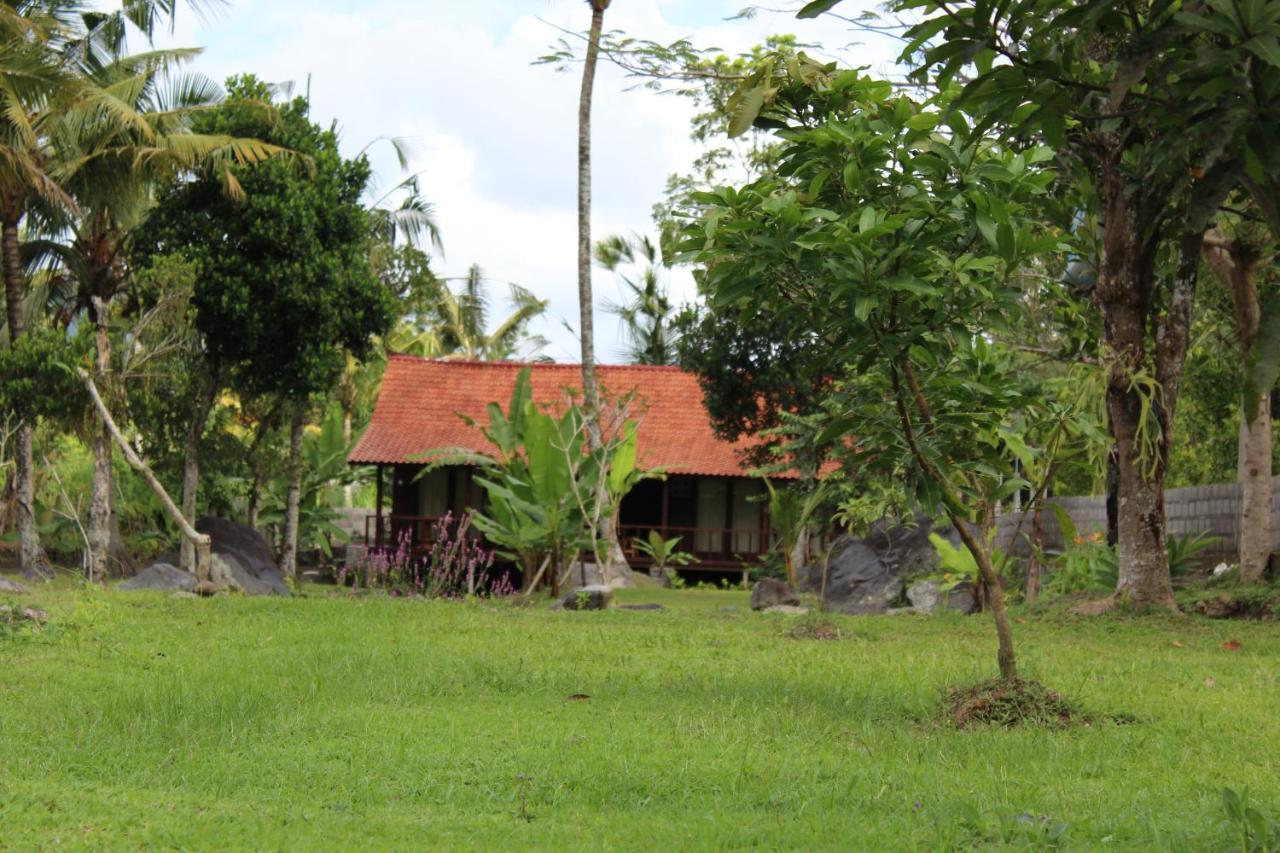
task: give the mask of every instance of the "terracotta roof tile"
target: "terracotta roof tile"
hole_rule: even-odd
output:
[[[533,399],[541,404],[563,401],[565,387],[581,388],[580,365],[446,361],[391,355],[371,422],[349,457],[351,463],[413,463],[427,450],[452,447],[491,453],[492,447],[476,427],[467,426],[459,414],[487,424],[486,405],[495,401],[506,410],[519,370],[530,366]],[[627,366],[601,366],[597,368],[601,386],[614,395],[634,391],[644,412],[638,436],[640,464],[646,467],[661,467],[670,472],[706,475],[747,476],[739,455],[752,443],[746,439],[731,443],[719,439],[713,434],[696,376],[675,367]]]

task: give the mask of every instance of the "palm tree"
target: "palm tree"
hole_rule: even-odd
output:
[[[591,263],[592,251],[590,231],[591,191],[591,104],[604,17],[611,0],[587,0],[592,13],[580,93],[578,120],[578,272],[582,368],[587,439],[590,448],[598,448],[604,443],[599,418],[600,396],[595,367],[593,314],[594,306],[591,277]],[[608,562],[612,565],[600,567],[601,577],[607,581],[615,568],[625,575],[629,570],[616,535],[614,518],[602,519],[600,537],[609,541]]]
[[[36,251],[63,264],[77,284],[76,308],[87,315],[96,330],[97,383],[104,392],[110,392],[111,348],[109,329],[112,299],[124,288],[128,275],[124,252],[130,231],[144,220],[156,182],[204,169],[216,169],[229,195],[242,192],[229,167],[292,153],[256,140],[193,133],[189,122],[195,112],[216,105],[222,98],[222,89],[202,75],[175,72],[174,67],[197,55],[193,50],[166,50],[108,59],[87,58],[84,78],[106,96],[88,105],[76,106],[53,118],[46,126],[51,174],[76,202],[76,215],[41,204],[35,218],[48,238],[34,243]],[[104,426],[93,439],[94,475],[88,534],[90,576],[104,577],[111,543],[111,439]],[[68,242],[57,242],[58,236],[70,234]]]
[[[659,266],[665,266],[656,245],[647,236],[633,235],[630,239],[614,235],[596,244],[595,257],[600,266],[619,275],[630,298],[626,303],[607,303],[607,310],[619,317],[628,342],[624,355],[632,363],[650,365],[669,365],[675,363],[678,333],[674,327],[673,306],[659,276]],[[638,273],[630,277],[618,272],[625,263],[636,266]]]
[[[489,300],[486,281],[479,265],[472,265],[456,293],[447,285],[448,279],[439,280],[439,291],[429,316],[405,318],[388,337],[385,347],[390,351],[423,357],[497,361],[514,359],[523,352],[536,355],[548,343],[543,337],[527,333],[529,322],[545,313],[548,303],[517,284],[509,283],[511,312],[494,328],[489,331]]]
[[[27,325],[24,304],[25,276],[21,259],[19,228],[28,197],[37,192],[53,204],[67,204],[67,197],[47,173],[42,162],[40,126],[71,80],[49,42],[60,20],[33,7],[16,8],[0,5],[0,114],[0,261],[2,265],[5,295],[4,324],[10,346],[16,346]],[[23,422],[18,425],[15,450],[14,501],[17,511],[21,571],[32,577],[40,573],[41,550],[34,512],[34,424]]]

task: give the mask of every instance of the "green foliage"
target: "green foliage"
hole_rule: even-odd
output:
[[[1048,591],[1055,595],[1066,596],[1089,592],[1104,594],[1114,590],[1118,576],[1118,559],[1115,549],[1108,545],[1100,534],[1094,534],[1084,538],[1073,536],[1067,539],[1069,545],[1053,560],[1052,573],[1047,584]]]
[[[488,405],[489,424],[481,430],[497,450],[493,456],[469,457],[445,456],[442,461],[468,461],[482,465],[485,474],[477,479],[488,495],[484,510],[473,515],[476,527],[525,569],[527,579],[546,559],[554,572],[563,572],[572,556],[585,549],[600,558],[598,528],[601,519],[612,517],[635,483],[649,474],[637,468],[636,424],[624,419],[615,424],[598,447],[588,446],[586,414],[581,406],[571,401],[555,414],[533,403],[527,368],[519,373],[506,413],[496,402]]]
[[[81,334],[69,339],[58,329],[41,326],[27,330],[18,340],[16,346],[0,349],[0,411],[13,413],[16,417],[31,420],[50,418],[66,423],[76,420],[83,414],[88,404],[85,394],[71,368],[87,360],[90,341],[87,335]]]
[[[1242,853],[1272,853],[1280,849],[1280,821],[1266,816],[1259,810],[1249,804],[1249,791],[1246,787],[1242,792],[1237,793],[1234,789],[1227,787],[1222,790],[1222,804],[1230,826],[1236,836],[1238,846],[1231,848]]]
[[[159,255],[182,253],[198,270],[195,294],[196,323],[205,340],[206,357],[230,370],[234,386],[247,394],[282,394],[296,400],[331,389],[345,365],[345,350],[359,357],[368,352],[373,336],[385,333],[391,322],[392,297],[375,275],[368,256],[372,225],[360,199],[370,177],[366,159],[344,160],[339,153],[336,129],[324,130],[308,118],[309,104],[299,98],[280,108],[275,119],[263,104],[270,99],[270,88],[250,75],[228,81],[229,97],[221,107],[201,113],[194,123],[198,132],[257,137],[309,156],[310,170],[280,159],[230,169],[245,197],[229,199],[218,176],[212,174],[164,188],[136,244],[143,263]]]
[[[1008,276],[1022,264],[1058,246],[1058,238],[1038,228],[1034,206],[1053,178],[1042,166],[1048,151],[1016,152],[933,130],[941,123],[963,121],[959,115],[894,95],[888,84],[827,66],[819,76],[807,65],[797,73],[781,72],[767,116],[784,124],[777,176],[703,195],[704,214],[684,228],[683,257],[704,267],[699,278],[711,310],[731,314],[768,308],[776,335],[812,341],[808,374],[832,377],[827,386],[828,440],[857,435],[859,444],[876,449],[859,462],[883,471],[906,471],[909,496],[928,511],[942,507],[964,518],[1028,485],[1014,473],[1018,456],[1031,452],[1010,428],[1011,414],[1036,406],[1037,390],[1020,375],[1012,358],[978,332],[1003,329],[1018,312],[1018,295]]]
[[[317,549],[327,558],[332,558],[333,546],[347,542],[348,536],[336,523],[339,516],[336,510],[342,505],[344,487],[368,476],[370,469],[348,465],[346,459],[359,437],[354,435],[350,444],[343,440],[343,412],[336,404],[330,406],[318,428],[304,432],[302,459],[303,463],[299,507],[299,549]],[[289,481],[288,473],[282,473],[267,482],[264,492],[260,524],[283,525]]]
[[[1207,530],[1194,534],[1188,534],[1184,536],[1167,535],[1168,558],[1171,576],[1176,577],[1189,575],[1201,567],[1200,554],[1220,542],[1222,538],[1211,535]]]
[[[636,549],[649,557],[653,562],[653,567],[663,570],[673,566],[691,565],[699,562],[697,557],[689,553],[679,550],[680,537],[664,539],[657,530],[650,530],[645,540],[636,540],[635,545]]]
[[[972,553],[964,548],[955,546],[937,533],[929,533],[929,539],[939,557],[939,577],[942,582],[940,589],[945,592],[952,590],[963,583],[969,583],[976,587],[980,586],[981,578],[978,565]],[[998,573],[1005,575],[1004,585],[1007,591],[1016,579],[1009,576],[1004,570],[1013,564],[1006,553],[992,546],[995,530],[987,536],[987,546],[993,563]]]

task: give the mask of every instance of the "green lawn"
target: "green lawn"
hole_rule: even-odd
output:
[[[1231,842],[1221,805],[1222,788],[1250,789],[1252,801],[1273,817],[1280,811],[1280,632],[1274,623],[1213,623],[1196,619],[1096,620],[1041,615],[1015,625],[1025,670],[1075,699],[1097,718],[1091,726],[1068,730],[955,730],[937,721],[943,689],[992,674],[995,647],[987,618],[837,617],[839,640],[794,639],[795,618],[750,613],[742,592],[635,590],[625,600],[661,600],[663,612],[565,613],[536,608],[330,597],[321,590],[301,599],[173,599],[160,595],[62,590],[26,596],[50,612],[50,626],[35,637],[0,634],[0,848],[133,847],[342,849],[543,847],[561,849],[902,848],[1043,843],[1057,824],[1065,847],[1220,849]]]

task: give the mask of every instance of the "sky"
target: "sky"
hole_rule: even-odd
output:
[[[336,121],[347,156],[368,149],[378,186],[387,191],[405,177],[384,137],[405,138],[412,153],[409,171],[420,174],[423,196],[435,206],[446,253],[432,261],[438,276],[461,276],[476,262],[490,279],[493,322],[505,315],[508,282],[516,282],[551,302],[547,314],[531,330],[551,340],[544,354],[561,362],[579,361],[576,265],[576,114],[580,81],[578,67],[567,73],[531,63],[560,37],[556,27],[584,31],[591,16],[584,0],[233,0],[201,21],[182,7],[172,34],[160,38],[160,44],[204,48],[194,68],[220,81],[232,73],[251,72],[272,83],[293,82],[299,95],[310,86],[313,119],[323,124]],[[688,138],[692,106],[678,97],[637,89],[616,69],[603,63],[596,82],[593,118],[593,240],[615,233],[654,232],[651,213],[671,173],[687,171],[700,148]],[[799,22],[791,12],[761,10],[748,20],[731,20],[750,0],[615,0],[606,15],[606,28],[665,43],[681,38],[733,54],[762,42],[769,33],[793,33],[847,63],[889,73],[898,44],[853,30],[833,18]],[[622,335],[617,319],[599,306],[623,295],[611,272],[594,270],[596,357],[605,364],[622,360]],[[696,296],[688,271],[676,270],[669,283],[677,304]],[[870,0],[845,0],[839,11],[850,16],[873,5]],[[796,0],[776,0],[772,5],[796,8]]]

